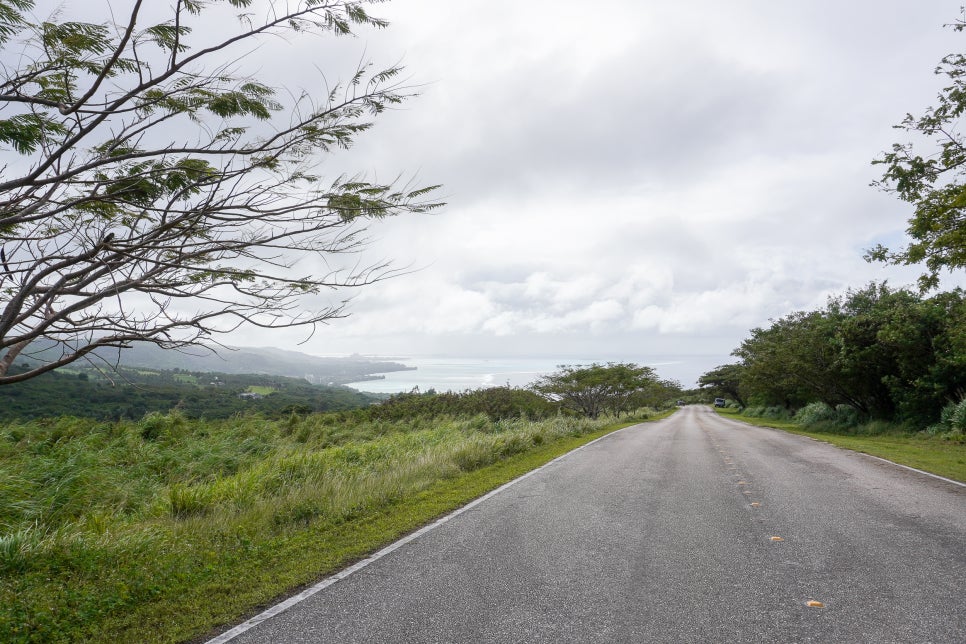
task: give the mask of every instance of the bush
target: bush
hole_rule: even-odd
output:
[[[823,402],[813,402],[798,410],[794,417],[795,421],[803,426],[829,431],[852,430],[858,427],[861,419],[858,410],[849,405],[839,404],[834,408]]]
[[[775,420],[787,420],[791,419],[791,415],[785,408],[778,406],[773,406],[767,407],[760,406],[756,407],[748,407],[741,411],[741,415],[749,417],[770,419]]]
[[[559,414],[560,405],[549,401],[529,390],[506,387],[493,387],[466,391],[459,393],[452,392],[438,393],[433,392],[396,394],[379,404],[357,411],[367,418],[398,421],[419,418],[436,418],[444,416],[472,416],[483,415],[491,421],[496,421],[514,418],[545,419]]]
[[[957,404],[953,405],[949,405],[952,409],[949,415],[949,426],[952,431],[966,432],[966,396]]]
[[[836,424],[844,428],[854,428],[860,423],[860,414],[855,408],[849,405],[840,404],[835,407],[835,420]]]
[[[835,422],[837,419],[836,409],[823,402],[813,402],[798,410],[794,417],[795,421],[805,426],[810,426],[822,422]]]
[[[966,397],[965,397],[957,403],[951,403],[947,405],[941,410],[939,423],[924,430],[931,435],[940,435],[947,439],[956,440],[963,440],[966,435]]]

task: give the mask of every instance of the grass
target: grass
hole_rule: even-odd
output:
[[[272,386],[268,386],[250,385],[246,391],[250,393],[256,393],[262,395],[268,395],[278,390]]]
[[[953,441],[921,433],[910,433],[879,426],[875,428],[882,433],[862,434],[861,426],[856,434],[845,434],[834,432],[810,430],[792,421],[741,416],[735,409],[720,409],[716,412],[732,419],[755,425],[774,428],[806,436],[844,448],[875,456],[961,482],[966,482],[966,443]]]
[[[303,585],[309,584],[478,496],[574,448],[630,423],[568,419],[493,421],[486,417],[361,421],[350,416],[318,415],[273,422],[254,416],[224,421],[189,421],[179,416],[153,414],[138,423],[99,423],[69,418],[0,427],[0,642],[136,641],[141,642],[177,642],[199,637],[221,624],[231,623]]]

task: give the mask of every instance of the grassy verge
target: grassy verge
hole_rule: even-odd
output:
[[[255,417],[208,423],[152,415],[139,423],[99,424],[73,419],[0,427],[0,642],[55,642],[98,641],[177,642],[196,638],[276,600],[293,589],[311,583],[498,486],[566,452],[631,423],[554,418],[543,421],[490,421],[484,416],[354,424],[318,417],[276,422]]]
[[[715,409],[719,414],[748,424],[774,428],[806,436],[848,449],[882,458],[958,481],[966,482],[966,444],[924,434],[892,433],[873,435],[857,435],[811,431],[793,422],[742,416],[733,409]]]
[[[282,553],[268,584],[262,576],[246,588],[230,588],[228,593],[212,602],[211,594],[202,589],[195,589],[183,602],[185,609],[194,609],[199,602],[215,603],[230,602],[227,606],[212,606],[218,609],[207,624],[231,622],[254,606],[265,607],[291,593],[292,589],[318,580],[345,567],[353,562],[504,484],[580,446],[633,423],[619,423],[581,437],[570,437],[455,478],[437,481],[421,492],[339,525],[323,526],[288,540],[288,553]],[[306,578],[303,561],[312,559],[316,569]],[[149,633],[134,631],[130,633],[139,641],[148,641]],[[126,621],[142,624],[136,615]]]

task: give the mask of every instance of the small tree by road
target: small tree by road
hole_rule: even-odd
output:
[[[741,387],[744,369],[745,365],[734,363],[719,366],[700,376],[698,383],[701,389],[707,391],[713,396],[719,396],[733,399],[742,407],[746,406]]]
[[[561,365],[556,372],[541,377],[531,386],[532,390],[552,400],[556,401],[591,418],[597,418],[602,412],[609,412],[619,416],[623,412],[629,411],[636,397],[652,388],[658,382],[653,368],[629,363],[613,363],[601,364],[595,363],[589,366]]]
[[[182,0],[160,3],[131,0],[91,4],[89,23],[33,15],[34,0],[0,0],[0,150],[5,156],[0,182],[0,384],[27,379],[89,355],[97,347],[123,347],[140,340],[171,348],[207,343],[246,324],[266,328],[311,327],[344,314],[343,304],[315,296],[337,289],[369,284],[393,274],[386,264],[364,265],[336,258],[361,249],[364,220],[432,209],[427,188],[370,182],[352,174],[324,179],[314,173],[327,152],[349,146],[372,126],[372,118],[414,94],[399,81],[400,68],[361,68],[342,85],[332,85],[319,77],[316,91],[277,88],[242,71],[246,55],[267,43],[286,43],[293,38],[349,36],[356,27],[383,27],[386,23],[366,13],[373,0],[344,1]],[[27,370],[9,371],[18,358],[32,357]],[[221,17],[216,27],[200,21],[213,11]],[[317,61],[300,62],[311,71]]]

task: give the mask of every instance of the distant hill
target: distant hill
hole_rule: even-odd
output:
[[[380,395],[364,393],[348,387],[309,384],[305,379],[263,374],[231,374],[202,371],[168,370],[145,367],[120,367],[117,372],[105,373],[93,368],[73,365],[71,369],[61,369],[20,382],[0,386],[0,422],[67,415],[101,420],[140,419],[152,412],[167,413],[175,409],[189,418],[226,418],[236,414],[253,412],[276,418],[296,414],[349,410],[368,406],[385,398]],[[11,370],[17,372],[23,366],[14,364]]]
[[[136,343],[130,348],[121,350],[113,349],[100,349],[95,352],[96,357],[111,365],[118,363],[121,367],[235,374],[255,374],[303,378],[314,384],[342,384],[380,378],[375,374],[412,369],[403,364],[387,360],[356,355],[345,357],[319,357],[299,352],[274,348],[252,348],[220,349],[217,353],[201,346],[179,350],[165,350],[149,343]],[[45,353],[57,350],[52,347],[33,351],[32,355],[37,359],[43,359]],[[23,362],[31,362],[30,357],[25,357]]]

